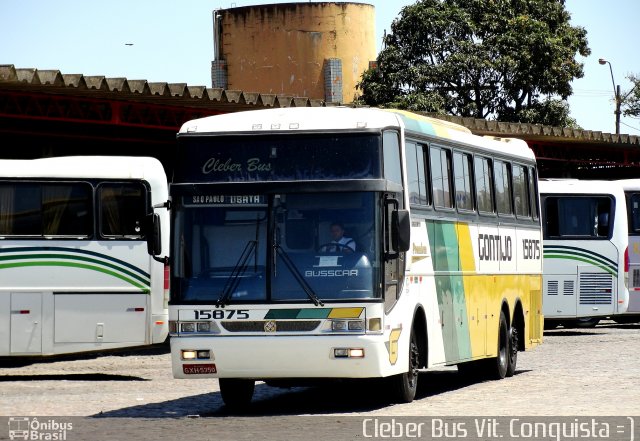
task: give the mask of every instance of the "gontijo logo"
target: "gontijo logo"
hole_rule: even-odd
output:
[[[14,440],[20,439],[29,440],[58,441],[67,440],[67,433],[74,428],[71,422],[59,422],[53,419],[49,419],[45,421],[40,421],[36,418],[22,417],[10,417],[8,422],[9,428],[9,439]]]

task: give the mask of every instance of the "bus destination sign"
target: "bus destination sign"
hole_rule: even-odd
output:
[[[197,195],[184,196],[183,201],[184,205],[226,205],[257,206],[266,204],[266,199],[264,195],[204,195],[201,194]]]

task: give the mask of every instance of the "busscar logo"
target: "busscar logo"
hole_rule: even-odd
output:
[[[41,422],[38,418],[20,417],[10,417],[8,422],[9,428],[9,436],[10,440],[31,440],[54,441],[62,441],[67,440],[67,435],[73,428],[72,422],[60,422],[53,419],[48,419]]]

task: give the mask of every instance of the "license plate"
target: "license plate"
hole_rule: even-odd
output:
[[[198,374],[217,374],[216,364],[183,364],[183,373],[187,375]]]

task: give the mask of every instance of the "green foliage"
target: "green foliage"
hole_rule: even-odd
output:
[[[640,78],[636,75],[630,75],[628,78],[634,85],[632,89],[627,93],[627,97],[623,100],[622,104],[623,108],[623,114],[626,116],[631,116],[640,117]]]
[[[419,0],[415,4],[404,7],[391,26],[391,33],[385,37],[385,47],[378,56],[378,69],[367,71],[358,86],[362,92],[360,103],[375,106],[391,106],[417,110],[483,118],[499,118],[505,121],[525,121],[529,122],[556,121],[561,125],[569,125],[568,108],[564,119],[560,118],[564,114],[559,106],[540,97],[557,96],[564,100],[572,93],[570,81],[583,76],[583,65],[575,60],[576,53],[585,56],[589,54],[585,30],[580,27],[572,27],[569,22],[570,16],[564,7],[564,0]]]

